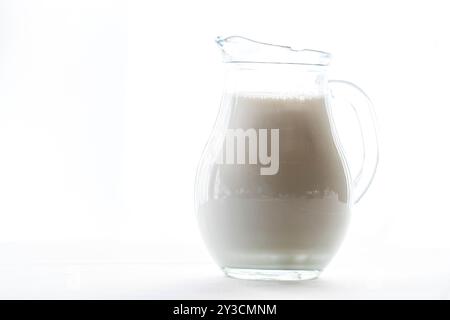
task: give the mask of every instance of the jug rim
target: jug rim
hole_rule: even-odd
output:
[[[244,36],[232,35],[234,36],[222,37],[218,36],[215,41],[221,50],[223,55],[223,63],[243,63],[266,64],[281,64],[302,65],[319,66],[324,67],[329,65],[331,58],[331,54],[327,52],[313,49],[296,49],[290,46],[281,45],[253,40]]]

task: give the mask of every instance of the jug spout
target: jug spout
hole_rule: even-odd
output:
[[[257,41],[241,36],[232,36],[228,37],[217,37],[216,42],[223,54],[223,61],[227,63],[277,63],[313,65],[322,66],[326,66],[330,63],[331,56],[329,53],[321,51],[308,49],[295,49],[289,46],[268,43]]]

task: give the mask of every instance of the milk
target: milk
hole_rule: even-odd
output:
[[[227,129],[256,129],[279,130],[278,171],[272,175],[261,175],[262,163],[227,164],[220,161],[213,162],[207,181],[207,195],[198,208],[199,225],[210,252],[220,266],[230,268],[301,270],[320,270],[324,268],[339,247],[348,224],[350,199],[346,169],[334,138],[324,97],[318,96],[307,97],[290,95],[250,94],[241,93],[225,97],[227,114],[223,123],[217,125]],[[223,149],[217,150],[217,158],[223,156]],[[268,151],[274,142],[269,140]]]

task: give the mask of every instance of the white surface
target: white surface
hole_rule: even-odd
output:
[[[180,245],[169,246],[127,245],[116,243],[71,243],[62,244],[46,243],[32,244],[28,243],[1,245],[3,257],[8,256],[0,264],[0,298],[50,299],[54,298],[71,299],[450,299],[450,258],[446,249],[394,247],[381,245],[367,246],[363,249],[353,246],[352,232],[336,257],[317,280],[289,283],[235,280],[225,277],[219,268],[206,256],[202,246]]]
[[[445,252],[425,250],[400,252],[396,256],[383,254],[381,260],[371,254],[358,253],[359,261],[352,264],[335,262],[316,280],[297,282],[267,282],[236,280],[225,277],[215,265],[208,263],[148,261],[144,263],[121,263],[110,261],[85,261],[81,263],[60,262],[25,264],[6,264],[0,266],[0,298],[5,299],[201,299],[450,299],[450,259],[444,257]]]
[[[450,70],[448,32],[450,24],[446,2],[440,1],[237,1],[220,1],[0,0],[0,266],[0,292],[2,297],[107,297],[220,297],[363,297],[448,297],[450,242],[450,203],[448,199],[450,172],[448,75]],[[374,101],[379,121],[381,149],[379,171],[369,192],[356,207],[350,231],[342,251],[320,281],[297,285],[256,284],[225,279],[211,264],[199,237],[193,210],[193,185],[196,165],[218,110],[222,86],[221,58],[213,40],[215,36],[237,34],[259,40],[328,51],[333,54],[330,77],[353,81],[364,89]],[[66,276],[64,264],[82,264],[79,289],[67,289],[67,281],[77,283]],[[116,248],[112,243],[121,243],[119,251],[104,248]],[[361,262],[372,262],[361,268]]]

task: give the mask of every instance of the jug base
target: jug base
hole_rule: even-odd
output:
[[[234,268],[224,267],[222,269],[227,276],[235,279],[252,280],[280,281],[295,281],[312,280],[318,278],[321,272],[320,270],[279,270],[257,269],[250,269]]]

